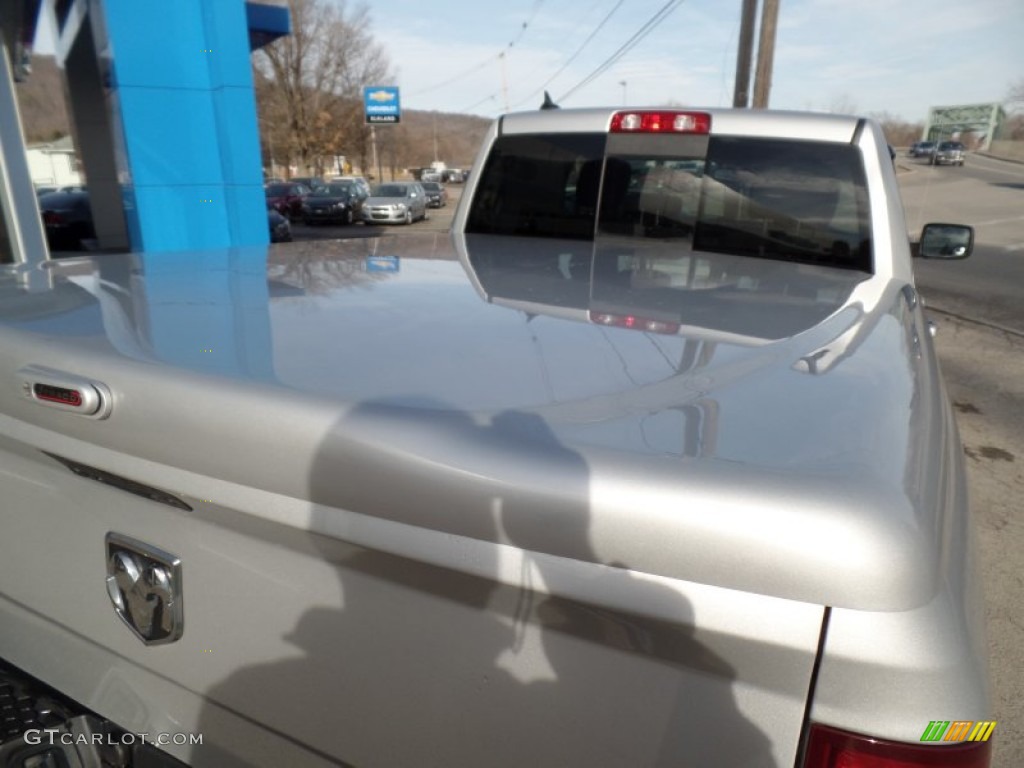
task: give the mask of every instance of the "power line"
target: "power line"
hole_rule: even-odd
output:
[[[606,71],[647,36],[651,32],[656,28],[675,10],[682,4],[684,0],[670,0],[660,9],[631,37],[600,65],[592,72],[557,100],[562,102],[578,90],[591,82]]]
[[[445,80],[415,92],[406,96],[419,96],[439,89],[449,85],[478,72],[480,68],[494,61],[505,53],[503,51],[495,55],[488,57],[457,74]]]
[[[569,66],[587,46],[626,0],[619,0],[616,4],[600,22],[574,53],[565,61],[563,65],[538,88],[511,106],[515,107],[521,106],[544,91],[546,87],[550,83]],[[468,111],[487,101],[497,99],[499,93],[493,93],[462,111]]]
[[[626,0],[619,0],[616,4],[600,22],[574,53],[565,61],[561,67],[544,82],[541,86],[518,102],[513,106],[520,106],[544,91],[547,86],[572,63],[587,46],[605,25],[624,2]]]
[[[505,53],[519,42],[525,34],[530,24],[532,23],[545,0],[535,0],[530,16],[521,26],[516,37],[512,40],[500,51],[496,54],[489,56],[478,63],[445,80],[407,95],[419,96],[447,86],[478,72],[482,67],[505,55]]]
[[[523,23],[517,36],[514,40],[510,41],[507,48],[511,48],[520,41],[531,23],[532,23],[544,1],[545,0],[535,0],[535,2],[530,17]]]

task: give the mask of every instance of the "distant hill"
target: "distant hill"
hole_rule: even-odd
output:
[[[428,166],[435,158],[435,136],[437,152],[436,158],[453,167],[466,167],[471,165],[491,120],[474,116],[403,109],[400,129],[402,140],[406,145],[401,157],[412,167]],[[31,144],[51,141],[70,133],[70,121],[65,99],[63,77],[53,57],[35,55],[32,59],[32,72],[25,82],[17,84],[18,101],[27,143]],[[392,126],[380,126],[379,131],[389,130]]]
[[[426,167],[435,159],[434,140],[436,127],[437,150],[436,159],[444,162],[450,167],[469,167],[475,158],[484,136],[492,121],[476,116],[402,109],[403,132],[408,145],[404,154],[408,158],[412,167]],[[377,130],[387,130],[383,127]]]

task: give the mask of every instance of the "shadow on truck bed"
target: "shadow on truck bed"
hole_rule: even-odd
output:
[[[447,568],[356,546],[325,536],[311,537],[340,580],[344,607],[314,607],[304,614],[289,639],[302,655],[241,670],[210,689],[208,698],[305,746],[325,760],[353,765],[540,766],[771,764],[769,740],[738,711],[731,686],[736,671],[693,637],[694,614],[687,599],[652,580],[642,584],[618,563],[602,565],[589,543],[589,471],[583,457],[561,445],[541,416],[506,410],[483,426],[435,401],[414,409],[376,401],[358,406],[323,445],[310,479],[312,497],[327,526],[341,531],[345,509],[413,525],[422,510],[447,510],[452,517],[474,516],[475,534],[460,540],[464,556]],[[672,622],[547,594],[542,587],[569,578],[590,580],[598,592],[621,593],[627,581],[650,601],[669,606]],[[451,459],[478,467],[503,454],[509,462],[524,461],[536,481],[532,487],[501,489],[484,470],[471,477]],[[212,711],[199,725],[208,738],[194,765],[226,768],[233,760],[218,748]],[[359,444],[361,436],[384,434],[395,441]],[[539,554],[546,550],[574,553],[571,559]],[[715,737],[727,727],[727,744]]]

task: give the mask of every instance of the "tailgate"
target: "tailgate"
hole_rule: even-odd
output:
[[[166,749],[199,765],[340,763],[354,765],[793,765],[824,612],[819,605],[691,582],[629,568],[597,553],[602,507],[590,504],[599,465],[546,441],[538,455],[558,476],[538,472],[536,486],[514,488],[497,468],[491,478],[451,463],[451,456],[492,451],[493,466],[516,466],[515,447],[497,447],[486,431],[460,448],[456,443],[479,430],[465,418],[451,415],[410,428],[407,448],[434,430],[436,452],[404,450],[384,425],[353,410],[314,408],[279,397],[277,410],[263,407],[262,443],[240,440],[254,409],[237,387],[221,392],[207,380],[204,399],[234,398],[238,430],[210,429],[201,439],[237,471],[206,473],[104,447],[112,437],[157,442],[160,418],[143,419],[143,394],[168,403],[188,379],[170,382],[153,366],[112,366],[104,380],[116,402],[110,420],[91,420],[6,397],[3,402],[3,476],[0,655],[133,732],[203,734],[203,747],[169,745]],[[146,646],[116,614],[105,587],[111,531],[179,558],[184,631],[176,642]],[[141,496],[121,479],[156,489],[186,503],[190,510]],[[377,508],[363,498],[395,503],[395,488],[411,488],[402,510]],[[48,454],[111,473],[101,483]],[[549,520],[550,547],[535,547],[538,515]],[[436,522],[441,507],[470,535],[452,533]],[[206,411],[174,413],[187,434]],[[285,424],[310,437],[307,443],[293,442]],[[367,459],[358,462],[353,441],[361,441]],[[287,473],[293,487],[276,482]]]

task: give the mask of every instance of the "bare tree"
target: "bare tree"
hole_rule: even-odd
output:
[[[1005,105],[1008,112],[1015,114],[1019,112],[1024,112],[1024,77],[1012,83],[1008,89],[1005,101]]]
[[[888,143],[895,147],[905,147],[923,138],[924,124],[920,122],[908,122],[887,112],[871,113],[871,117],[878,121],[882,128]]]
[[[1024,77],[1014,81],[1009,87],[1004,102],[1004,107],[1009,114],[996,136],[997,139],[1016,141],[1024,140]]]
[[[259,50],[254,58],[257,99],[264,153],[287,165],[295,164],[321,174],[335,154],[355,155],[365,161],[367,142],[362,113],[362,87],[394,80],[384,50],[371,36],[369,11],[365,5],[350,7],[346,0],[289,0],[292,32]]]

